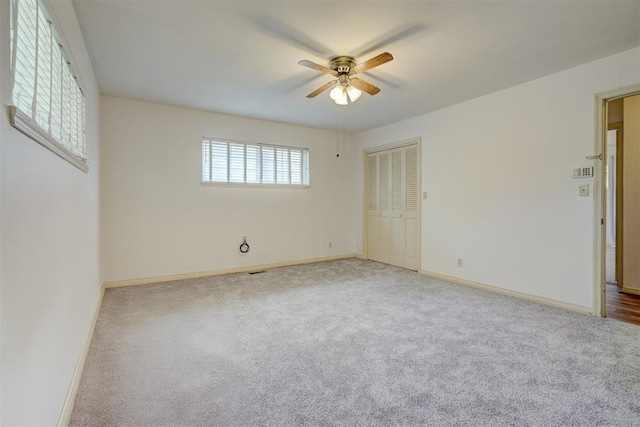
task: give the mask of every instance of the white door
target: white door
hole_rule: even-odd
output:
[[[385,263],[390,263],[390,250],[392,233],[390,193],[391,170],[390,165],[390,152],[387,151],[379,153],[379,218],[380,224],[379,228],[380,242],[378,250],[379,257],[379,261]]]
[[[417,145],[404,147],[404,174],[405,178],[404,201],[404,205],[405,237],[404,242],[405,246],[404,251],[404,268],[418,271],[419,263],[418,256],[419,252],[420,236],[420,231],[418,214],[419,200],[418,173],[418,149]]]
[[[368,207],[367,224],[367,246],[368,258],[376,261],[380,261],[379,249],[380,245],[380,221],[378,205],[378,154],[369,154],[367,158],[367,203]]]
[[[405,230],[403,214],[403,148],[395,149],[390,152],[391,162],[391,206],[390,219],[391,223],[390,242],[390,258],[389,263],[396,266],[404,267],[405,234]]]
[[[419,264],[420,229],[418,212],[419,194],[418,146],[416,144],[367,155],[367,202],[368,206],[367,225],[367,251],[369,259],[417,271]]]

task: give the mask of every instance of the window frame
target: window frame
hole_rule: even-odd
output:
[[[306,147],[289,146],[272,144],[251,142],[225,139],[208,137],[202,137],[200,141],[201,163],[200,177],[201,179],[201,186],[224,187],[251,188],[269,188],[292,189],[310,189],[310,149]],[[243,146],[244,178],[244,182],[230,182],[230,150],[227,148],[227,181],[204,181],[204,158],[205,154],[203,148],[205,143],[215,143],[226,143],[228,148],[232,144],[239,144]],[[277,168],[274,168],[273,183],[251,182],[247,182],[247,147],[255,147],[255,146],[272,148],[273,152],[274,164],[277,163],[277,149],[288,149],[288,159],[287,174],[289,178],[289,183],[277,183],[278,177],[276,172]],[[300,155],[301,173],[300,177],[303,182],[305,177],[304,168],[305,151],[307,154],[306,174],[307,180],[307,184],[291,184],[291,150],[296,150],[300,151]],[[263,158],[260,154],[259,159],[261,181],[263,177],[263,168],[262,166]],[[209,174],[211,180],[213,176],[213,169],[210,169]],[[211,154],[209,150],[210,164],[212,159]],[[209,168],[213,168],[212,163]]]
[[[11,42],[9,63],[10,89],[11,105],[7,105],[7,111],[10,125],[25,135],[87,174],[89,167],[86,159],[87,143],[87,102],[83,84],[68,43],[57,19],[52,5],[49,0],[36,0],[39,16],[43,16],[49,23],[51,30],[51,39],[53,43],[58,45],[61,50],[62,59],[67,65],[70,74],[73,78],[73,90],[79,91],[81,95],[82,106],[76,109],[75,119],[82,122],[79,127],[78,142],[81,147],[81,155],[75,153],[53,135],[50,124],[48,130],[39,125],[37,121],[37,110],[33,110],[30,116],[14,104],[14,91],[15,83],[18,28],[17,18],[18,14],[18,3],[26,0],[9,0],[10,20],[10,38]],[[37,95],[37,77],[35,77],[34,86],[34,106]],[[54,96],[50,87],[50,98]],[[61,76],[61,85],[65,77]]]

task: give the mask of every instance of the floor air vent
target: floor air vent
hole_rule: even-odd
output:
[[[253,275],[258,274],[265,273],[265,270],[259,270],[261,271],[256,271],[248,272],[248,274]]]

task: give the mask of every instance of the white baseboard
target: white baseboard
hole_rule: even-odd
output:
[[[355,254],[355,258],[362,260],[366,260],[367,258],[362,254]]]
[[[424,270],[420,270],[420,274],[447,282],[467,286],[492,292],[513,297],[538,303],[585,314],[589,314],[593,315],[593,309],[590,307],[581,306],[547,298],[512,290],[477,282],[428,271]]]
[[[178,274],[117,281],[109,281],[103,283],[103,288],[110,288],[131,286],[158,283],[195,278],[247,272],[274,268],[321,262],[342,259],[355,258],[355,253],[324,257],[320,257],[289,261],[257,265],[246,266],[202,272]]]
[[[89,350],[95,328],[102,303],[104,294],[104,286],[100,291],[99,297],[82,350],[75,367],[71,381],[63,406],[61,413],[58,419],[57,426],[60,427],[65,427],[69,425],[70,419],[83,370]]]

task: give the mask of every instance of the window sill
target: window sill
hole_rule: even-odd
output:
[[[12,126],[27,136],[43,146],[84,172],[87,173],[89,168],[86,162],[76,156],[56,141],[30,118],[14,106],[8,106],[9,121]]]
[[[216,182],[201,182],[201,186],[206,187],[224,187],[247,188],[253,188],[286,189],[308,189],[311,187],[308,185],[302,185],[280,184],[269,184],[247,183],[238,183]]]

